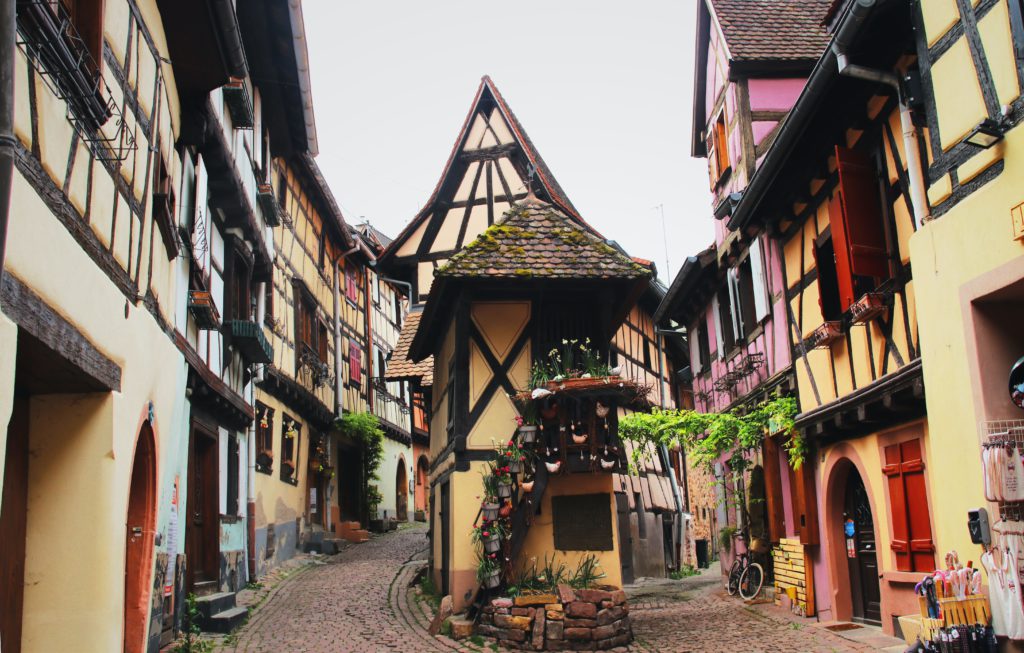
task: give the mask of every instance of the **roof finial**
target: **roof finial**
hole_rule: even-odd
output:
[[[526,200],[536,200],[538,199],[535,194],[533,188],[533,182],[537,172],[537,168],[535,164],[531,162],[528,166],[527,171],[526,185],[527,189],[527,195]]]

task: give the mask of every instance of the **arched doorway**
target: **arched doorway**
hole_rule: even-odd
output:
[[[426,456],[420,456],[417,462],[415,494],[415,510],[425,512],[427,508],[427,495],[429,472],[428,460]]]
[[[400,457],[398,463],[396,475],[396,505],[397,519],[403,522],[408,520],[408,482],[406,466],[404,458]]]
[[[843,507],[844,523],[844,543],[850,582],[852,620],[881,626],[880,591],[878,576],[878,566],[873,517],[867,492],[858,470],[850,464],[846,481]]]
[[[137,440],[130,481],[125,539],[124,620],[124,640],[123,645],[125,653],[138,653],[145,650],[145,632],[150,600],[151,575],[153,567],[153,552],[156,523],[156,456],[154,436],[150,424],[147,420],[143,425]]]

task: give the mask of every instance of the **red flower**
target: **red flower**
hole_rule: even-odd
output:
[[[490,533],[487,531],[483,531],[482,534],[485,537],[489,537]]]
[[[504,468],[503,466],[503,472],[507,473],[510,471],[510,467],[509,466],[505,466]]]
[[[520,461],[525,461],[525,455],[521,455],[520,457]]]
[[[513,447],[514,443],[513,440],[510,439],[508,443],[509,448],[510,447]]]

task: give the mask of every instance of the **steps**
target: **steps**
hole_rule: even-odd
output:
[[[337,532],[340,537],[348,542],[359,543],[365,542],[369,540],[369,531],[361,528],[361,524],[356,521],[342,521],[337,523]]]
[[[199,624],[203,631],[226,634],[232,631],[244,622],[248,614],[248,608],[236,607],[236,595],[231,592],[219,592],[197,596],[196,605],[200,613]]]

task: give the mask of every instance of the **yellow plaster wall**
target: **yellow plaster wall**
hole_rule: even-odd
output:
[[[257,472],[255,476],[256,491],[255,506],[255,524],[257,528],[285,522],[293,522],[296,518],[305,516],[305,490],[308,474],[309,427],[296,412],[274,397],[257,389],[256,400],[273,410],[272,437],[273,441],[274,459],[272,472],[268,474]],[[295,463],[298,485],[293,485],[281,479],[280,471],[283,460],[283,416],[287,413],[301,429]]]
[[[575,570],[581,559],[591,553],[596,556],[602,570],[606,575],[601,583],[618,586],[622,584],[619,550],[617,515],[614,495],[613,478],[611,474],[593,473],[595,474],[574,474],[551,477],[541,504],[540,514],[535,517],[526,539],[517,565],[532,565],[534,558],[539,569],[544,563],[545,555],[550,559],[553,554],[557,554],[559,561],[565,562],[568,569]],[[555,551],[551,502],[553,496],[608,493],[609,509],[612,515],[613,549],[609,551]]]
[[[433,406],[431,411],[430,430],[430,459],[435,461],[447,444],[447,431],[448,415],[447,406],[448,366],[455,353],[455,335],[454,320],[451,320],[440,350],[434,357],[434,378],[432,398]]]

